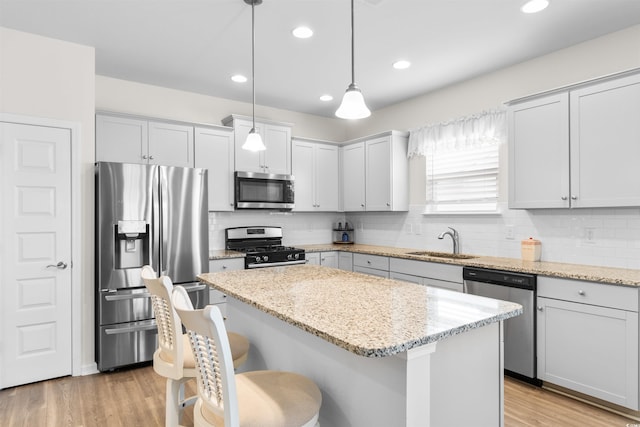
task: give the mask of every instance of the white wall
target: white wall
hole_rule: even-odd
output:
[[[81,219],[81,252],[86,257],[81,265],[77,262],[74,268],[81,268],[82,286],[82,319],[74,319],[74,328],[82,328],[82,370],[94,364],[93,331],[94,307],[94,281],[93,258],[94,247],[93,230],[94,218],[93,187],[94,183],[93,165],[95,157],[94,143],[95,69],[95,55],[94,48],[42,37],[0,27],[0,112],[10,114],[56,119],[80,124],[81,151],[80,155],[81,185],[79,196],[82,208]]]
[[[182,91],[96,75],[96,110],[111,111],[191,122],[221,125],[221,120],[232,114],[252,116],[252,104],[240,102]],[[270,120],[293,123],[292,135],[296,136],[333,141],[342,141],[346,139],[346,130],[342,120],[316,116],[256,105],[256,117]]]

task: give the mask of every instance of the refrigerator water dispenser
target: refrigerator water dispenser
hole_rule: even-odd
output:
[[[115,257],[115,269],[140,268],[149,262],[149,238],[148,225],[145,221],[127,220],[129,221],[119,220],[115,229],[115,237],[116,243],[115,248],[116,252]]]

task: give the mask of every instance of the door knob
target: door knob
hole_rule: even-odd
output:
[[[54,267],[60,269],[65,269],[67,268],[67,264],[62,261],[61,261],[54,265],[52,264],[46,266],[46,268],[49,268]]]

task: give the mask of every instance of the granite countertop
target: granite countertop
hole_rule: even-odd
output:
[[[350,245],[343,245],[328,244],[324,245],[300,245],[308,252],[331,251],[345,251],[416,260],[451,264],[465,266],[494,269],[563,278],[582,280],[630,286],[640,286],[640,270],[549,262],[544,261],[540,262],[524,261],[520,259],[482,256],[479,255],[470,259],[452,259],[410,254],[410,252],[417,252],[421,249],[399,248],[381,246],[356,244]]]
[[[474,296],[451,291],[330,268],[311,265],[292,265],[294,266],[200,274],[198,278],[210,286],[351,352],[365,357],[383,357],[403,352],[415,347],[438,341],[450,336],[516,316],[522,313],[522,308],[519,304]]]
[[[424,261],[493,269],[555,277],[640,287],[640,270],[549,262],[534,262],[513,258],[479,256],[469,259],[452,259],[420,255],[413,255],[409,253],[420,251],[420,249],[402,248],[357,244],[348,245],[328,244],[316,244],[314,245],[296,245],[308,252],[337,251],[343,251]],[[244,253],[222,250],[210,252],[210,259],[216,259],[244,257]]]

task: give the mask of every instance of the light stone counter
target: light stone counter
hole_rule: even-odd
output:
[[[420,255],[413,255],[409,252],[416,252],[421,250],[416,249],[357,244],[349,245],[322,244],[318,245],[302,245],[298,246],[309,252],[336,251],[344,251],[424,261],[493,269],[555,277],[640,287],[640,270],[572,264],[549,262],[534,262],[511,258],[479,256],[469,259],[451,259]]]
[[[201,274],[198,278],[212,287],[353,353],[368,357],[382,357],[395,354],[521,314],[523,308],[518,304],[490,299],[335,269],[310,265],[291,266]]]

